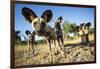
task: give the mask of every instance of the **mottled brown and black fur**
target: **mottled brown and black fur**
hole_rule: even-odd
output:
[[[56,40],[56,36],[53,28],[52,28],[48,25],[46,24],[49,22],[50,22],[53,16],[53,14],[51,10],[48,10],[44,11],[42,15],[40,16],[42,17],[37,17],[37,15],[30,9],[26,7],[25,6],[22,10],[22,14],[25,18],[27,21],[30,21],[28,22],[32,24],[32,28],[35,28],[36,34],[39,36],[45,37],[46,40],[49,46],[50,56],[50,62],[53,62],[53,58],[52,55],[53,57],[51,46],[52,40],[55,41]],[[62,52],[61,48],[60,46],[60,50],[62,53],[63,55],[63,50]]]
[[[55,23],[55,27],[54,28],[56,35],[56,39],[59,45],[60,47],[61,45],[62,51],[63,49],[65,53],[64,43],[63,38],[63,33],[61,28],[61,24],[63,19],[62,16],[60,16]]]
[[[35,48],[36,46],[38,52],[37,44],[35,40],[35,33],[36,35],[35,31],[31,32],[28,30],[25,31],[25,32],[28,38],[27,39],[28,50],[29,54],[30,54],[32,50],[33,56],[35,52]]]
[[[81,43],[82,45],[87,44],[89,44],[89,34],[90,30],[89,29],[91,25],[91,23],[89,21],[88,23],[84,24],[86,23],[79,24],[81,25],[76,27],[79,37],[80,35],[81,37]]]

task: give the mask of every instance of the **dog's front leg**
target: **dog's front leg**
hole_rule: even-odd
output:
[[[55,48],[54,49],[56,55],[58,52],[56,44],[56,39],[54,39],[54,46]]]
[[[85,35],[86,39],[87,40],[85,40],[87,45],[91,44],[89,42],[89,34],[87,34]]]
[[[63,37],[61,37],[62,49],[64,50],[64,54],[66,51],[64,45]]]
[[[30,45],[32,49],[32,55],[34,55],[35,49],[34,48],[34,44],[33,43]]]
[[[37,53],[36,51],[37,55],[39,53],[39,49],[38,48],[37,43],[33,45],[36,47]]]
[[[58,47],[63,57],[67,57],[65,55],[65,53],[61,45],[60,44],[60,39],[58,38],[57,37]]]
[[[50,63],[54,62],[53,61],[52,51],[51,46],[51,39],[49,37],[48,42],[49,47],[50,59]]]
[[[28,47],[27,50],[27,58],[29,58],[31,49],[30,48],[30,43],[28,39],[27,44],[28,44],[27,47]]]

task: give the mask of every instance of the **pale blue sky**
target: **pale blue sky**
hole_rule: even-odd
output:
[[[41,17],[41,16],[44,11],[50,9],[48,10],[52,10],[53,14],[53,16],[52,20],[56,21],[56,19],[60,16],[64,17],[63,18],[63,22],[67,20],[68,21],[72,22],[73,24],[73,22],[77,24],[78,25],[81,23],[87,22],[91,22],[93,26],[94,22],[94,8],[88,8],[78,7],[74,7],[60,6],[54,6],[40,5],[36,5],[32,4],[34,5],[30,4],[32,5],[28,4],[15,4],[15,30],[19,30],[22,32],[20,33],[26,36],[25,34],[25,30],[29,30],[32,31],[33,30],[31,24],[26,21],[24,17],[22,15],[21,11],[23,7],[27,7],[31,9],[35,12],[37,16]],[[52,28],[54,25],[54,24],[51,20],[51,22],[49,22],[49,24]],[[36,39],[42,39],[38,37],[37,37]]]

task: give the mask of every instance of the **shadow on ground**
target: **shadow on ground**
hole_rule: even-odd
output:
[[[79,42],[80,43],[68,44],[63,45],[66,47],[70,47],[71,45],[71,47],[82,46],[87,46],[94,47],[95,45],[95,43],[93,39],[92,41],[90,41],[89,45],[85,44],[86,45],[83,45]]]

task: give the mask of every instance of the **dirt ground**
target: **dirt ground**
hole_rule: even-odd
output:
[[[95,55],[94,57],[95,53],[94,50],[95,46],[94,41],[94,36],[90,36],[90,45],[87,46],[87,45],[84,46],[80,45],[80,38],[73,40],[68,41],[64,41],[64,45],[66,52],[66,57],[63,57],[61,53],[60,53],[58,49],[57,49],[58,51],[55,55],[55,50],[54,45],[52,45],[53,57],[53,64],[63,63],[82,62],[90,61],[94,61]],[[28,48],[27,45],[16,45],[15,48],[15,64],[16,66],[27,65],[32,65],[47,64],[51,64],[49,60],[50,60],[49,55],[50,55],[49,52],[49,48],[47,44],[38,44],[37,47],[38,45],[38,50],[40,51],[37,51],[36,47],[35,50],[35,54],[33,55],[31,51],[29,56],[26,54],[30,51],[27,51]]]

